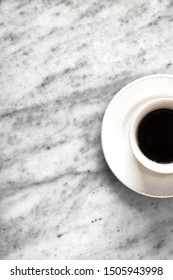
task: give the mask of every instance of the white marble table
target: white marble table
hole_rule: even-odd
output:
[[[157,199],[141,196],[131,191],[120,183],[111,173],[103,157],[100,140],[101,123],[105,109],[118,90],[129,82],[141,76],[157,73],[173,73],[173,1],[148,0],[134,1],[124,0],[104,1],[94,0],[85,1],[75,0],[1,0],[0,7],[0,259],[173,259],[173,199]]]

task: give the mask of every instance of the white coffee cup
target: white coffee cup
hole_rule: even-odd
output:
[[[133,153],[138,161],[144,166],[149,169],[156,172],[166,174],[173,173],[173,163],[160,163],[153,161],[145,156],[139,147],[138,143],[137,134],[139,125],[143,118],[151,112],[156,110],[165,108],[173,110],[173,98],[160,98],[149,102],[144,105],[141,108],[135,115],[133,119],[130,127],[129,136],[130,145]]]

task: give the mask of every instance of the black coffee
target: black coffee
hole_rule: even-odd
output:
[[[168,163],[173,162],[173,110],[164,108],[153,111],[144,117],[140,123],[138,129],[137,136],[138,140],[138,144],[143,154],[150,159],[156,162],[161,163]]]

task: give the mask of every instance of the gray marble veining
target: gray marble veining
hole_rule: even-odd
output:
[[[0,0],[0,7],[0,259],[173,259],[173,200],[148,198],[134,193],[120,183],[112,174],[106,164],[102,152],[100,138],[101,123],[105,109],[118,90],[134,79],[148,74],[173,72],[173,0],[165,1],[155,0],[151,1],[105,0],[101,1],[97,0],[82,1],[78,0]]]

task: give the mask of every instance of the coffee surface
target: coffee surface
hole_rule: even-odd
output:
[[[139,147],[144,155],[148,158],[156,162],[161,163],[168,163],[173,162],[173,110],[164,108],[153,111],[144,117],[140,123],[138,128],[137,135],[138,143]]]

